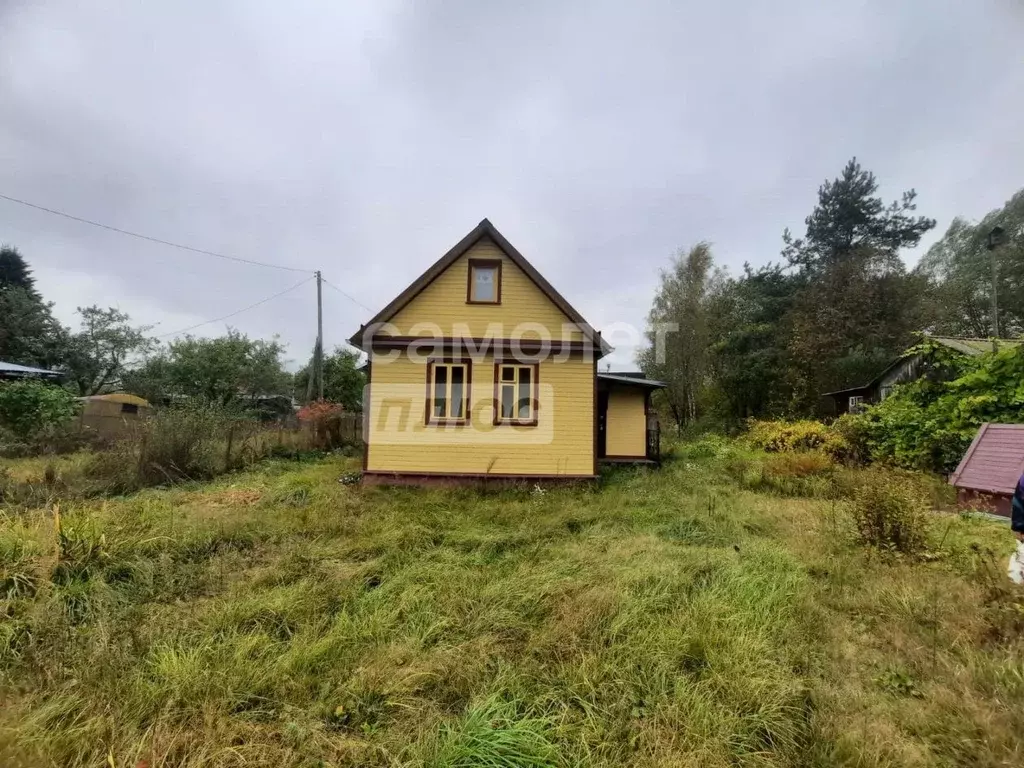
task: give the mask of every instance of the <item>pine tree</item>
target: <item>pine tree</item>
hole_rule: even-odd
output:
[[[0,247],[0,289],[13,287],[25,290],[29,296],[38,301],[42,300],[35,287],[35,280],[27,263],[15,247],[4,245]]]
[[[52,315],[50,304],[45,303],[35,287],[35,280],[28,265],[15,247],[5,245],[0,248],[0,360],[32,366],[49,367],[60,362],[64,330]]]
[[[909,275],[899,255],[900,249],[917,245],[924,234],[935,226],[935,220],[911,215],[916,209],[914,190],[904,192],[901,199],[886,206],[876,195],[878,184],[873,173],[863,170],[854,157],[839,177],[820,186],[818,203],[806,221],[806,236],[795,240],[787,229],[782,236],[785,246],[782,253],[792,267],[806,280],[783,324],[787,328],[788,374],[793,395],[792,410],[802,413],[811,412],[821,392],[864,384],[906,347],[923,324],[920,302],[924,287],[919,277]]]
[[[787,228],[782,236],[785,244],[782,254],[791,265],[810,272],[826,269],[857,253],[870,253],[881,267],[892,266],[900,248],[916,246],[924,234],[935,226],[935,220],[911,215],[916,209],[916,192],[912,189],[903,193],[901,200],[892,202],[887,208],[877,195],[878,183],[873,173],[863,170],[854,157],[846,165],[840,177],[824,183],[819,189],[817,206],[805,220],[806,233],[804,238],[794,239]]]

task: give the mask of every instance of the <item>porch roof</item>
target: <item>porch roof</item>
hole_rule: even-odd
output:
[[[625,374],[609,372],[603,373],[598,372],[597,376],[598,380],[602,380],[614,383],[651,389],[664,388],[668,385],[663,382]]]

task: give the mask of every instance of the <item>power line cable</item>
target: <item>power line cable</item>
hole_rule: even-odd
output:
[[[165,338],[169,336],[174,336],[194,329],[206,325],[222,321],[230,318],[266,303],[272,300],[290,292],[314,279],[312,276],[305,279],[285,290],[265,298],[248,306],[223,316],[196,324],[170,333],[158,335],[157,338]]]
[[[321,278],[323,283],[327,285],[365,310],[369,312],[373,313],[374,311],[346,292],[331,283],[325,279]]]
[[[311,272],[312,270],[268,263],[219,253],[158,238],[127,230],[53,209],[0,193],[0,198],[18,204],[68,219],[143,240],[160,244],[199,254],[251,265],[297,272]]]

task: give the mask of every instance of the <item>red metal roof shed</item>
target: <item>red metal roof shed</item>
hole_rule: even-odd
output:
[[[958,491],[958,502],[962,505],[983,508],[1010,517],[1010,503],[1017,483],[1024,471],[1024,424],[1009,424],[987,423],[982,425],[960,463],[950,478],[950,482]]]

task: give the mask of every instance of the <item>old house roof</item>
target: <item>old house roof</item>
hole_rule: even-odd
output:
[[[993,339],[967,337],[949,337],[929,336],[928,339],[969,356],[978,356],[985,353],[993,352],[995,343]],[[999,348],[1015,347],[1020,344],[1020,339],[998,339]]]
[[[997,343],[1000,349],[1016,347],[1022,343],[1022,339],[992,339],[969,337],[948,337],[927,335],[926,338],[959,353],[969,356],[974,357],[993,352]],[[909,350],[894,360],[881,371],[875,378],[863,385],[853,386],[839,390],[822,393],[822,396],[829,396],[833,397],[858,394],[871,389],[908,356]]]
[[[1024,472],[1024,424],[985,423],[980,428],[957,468],[950,478],[950,483],[956,487],[996,494],[1012,494],[1019,479]]]

